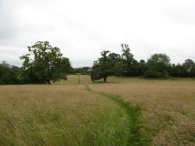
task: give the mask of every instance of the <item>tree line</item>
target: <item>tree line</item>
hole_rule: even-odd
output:
[[[120,54],[115,53],[111,52],[108,50],[101,52],[101,57],[96,60],[93,65],[91,74],[91,78],[94,82],[94,80],[98,80],[102,78],[104,79],[104,82],[106,82],[108,76],[122,76],[133,77],[137,77],[141,76],[145,78],[160,78],[181,77],[195,77],[195,63],[194,61],[190,59],[186,59],[184,63],[182,64],[171,64],[169,55],[164,54],[160,53],[151,55],[147,62],[142,59],[142,60],[138,61],[135,59],[133,54],[132,54],[128,44],[121,44],[122,49],[122,53]]]
[[[146,61],[143,60],[137,61],[129,48],[128,44],[121,44],[122,50],[121,54],[114,53],[107,50],[102,52],[101,53],[101,57],[97,59],[94,63],[92,68],[88,67],[79,68],[73,69],[70,62],[69,58],[63,56],[58,47],[54,47],[50,45],[48,41],[40,41],[31,46],[28,47],[28,53],[19,58],[23,60],[22,67],[19,67],[10,65],[4,61],[0,65],[0,84],[49,84],[57,81],[62,79],[66,79],[66,75],[70,73],[75,73],[90,74],[92,81],[101,79],[103,78],[106,83],[108,75],[109,76],[144,77],[147,78],[158,78],[181,77],[195,77],[195,62],[190,59],[186,59],[183,64],[171,64],[169,56],[165,54],[154,54]]]

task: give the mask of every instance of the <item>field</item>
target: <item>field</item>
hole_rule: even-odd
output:
[[[169,80],[147,80],[135,78],[120,78],[112,77],[108,78],[108,83],[105,84],[101,82],[91,83],[89,76],[80,76],[80,85],[78,76],[68,76],[68,81],[61,81],[51,85],[22,85],[0,86],[0,145],[5,146],[66,146],[108,146],[145,145],[166,146],[195,145],[195,80],[191,79]]]

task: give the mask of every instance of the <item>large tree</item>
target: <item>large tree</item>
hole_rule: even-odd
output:
[[[122,59],[120,55],[115,53],[110,53],[110,51],[104,51],[102,52],[101,53],[101,57],[96,61],[95,61],[92,69],[91,76],[92,81],[101,79],[102,77],[104,80],[105,83],[107,81],[107,77],[113,75],[121,75],[122,69],[120,68],[122,61]]]
[[[111,51],[103,51],[102,53],[101,51],[101,56],[102,57],[98,58],[98,60],[94,62],[94,64],[92,68],[91,77],[92,81],[101,79],[102,78],[103,78],[105,83],[107,80],[107,78],[110,74],[111,76],[111,69],[112,71],[111,62],[108,56],[110,52]]]
[[[52,47],[49,43],[48,41],[38,41],[32,46],[28,47],[28,49],[29,53],[20,57],[23,61],[22,71],[21,72],[21,76],[25,83],[46,83],[50,84],[52,80],[52,82],[54,82],[61,79],[66,79],[66,74],[70,69],[71,67],[70,62],[68,58],[64,57],[62,53],[60,53],[60,49],[56,47]]]
[[[167,54],[163,54],[159,53],[161,54],[154,54],[149,58],[147,63],[148,69],[149,70],[145,72],[145,77],[157,78],[164,77],[168,76],[168,72],[171,65],[170,63],[170,59],[169,56],[165,55]]]

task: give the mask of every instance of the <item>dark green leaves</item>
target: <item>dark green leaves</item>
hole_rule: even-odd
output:
[[[29,53],[21,57],[22,60],[24,60],[23,63],[21,75],[22,76],[25,83],[49,83],[54,82],[60,79],[66,79],[66,75],[69,71],[71,67],[70,62],[68,58],[63,57],[62,53],[60,53],[60,49],[56,47],[52,47],[47,41],[43,42],[39,41],[32,46],[28,48]]]

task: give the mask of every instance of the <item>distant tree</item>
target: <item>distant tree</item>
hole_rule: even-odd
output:
[[[193,60],[189,59],[185,60],[185,62],[183,63],[183,67],[187,75],[187,76],[192,77],[194,76],[195,64]]]
[[[79,74],[77,73],[84,75],[89,75],[91,70],[91,68],[89,67],[80,67],[78,68],[73,68],[70,73],[75,74]]]
[[[25,83],[46,83],[50,84],[52,80],[52,82],[54,82],[61,79],[66,79],[66,75],[69,71],[71,67],[69,59],[62,56],[62,53],[60,53],[60,49],[56,47],[52,47],[47,41],[41,42],[43,41],[38,41],[38,42],[28,48],[29,53],[20,57],[23,61],[22,67],[21,70],[21,76],[23,79]]]
[[[193,77],[195,77],[195,66],[194,64],[191,70],[190,76]]]
[[[143,76],[145,72],[147,69],[147,65],[145,61],[144,60],[140,60],[140,61],[137,67],[138,71],[138,76]]]
[[[187,73],[185,67],[184,69],[183,65],[179,64],[175,65],[176,64],[172,64],[169,71],[169,75],[173,77],[187,77]]]
[[[17,73],[7,62],[3,61],[1,65],[0,63],[0,84],[15,84],[19,83],[19,81],[17,77]]]
[[[92,68],[91,77],[92,80],[98,80],[102,78],[104,79],[104,83],[105,82],[107,81],[107,77],[112,75],[113,76],[138,76],[139,74],[139,63],[133,58],[133,54],[130,51],[128,44],[121,44],[122,50],[122,54],[113,53],[109,51],[105,51],[101,52],[101,56],[98,60],[94,62],[94,64]]]
[[[109,51],[105,51],[101,52],[101,57],[97,60],[94,63],[91,73],[91,79],[94,80],[98,80],[102,78],[104,79],[104,82],[106,82],[108,76],[143,76],[147,78],[166,78],[170,76],[177,77],[195,77],[195,64],[193,60],[189,59],[185,60],[186,61],[182,64],[176,64],[178,65],[173,64],[171,65],[169,56],[165,54],[160,53],[151,55],[151,56],[146,63],[144,60],[137,61],[132,54],[128,44],[121,44],[122,50],[122,54],[120,55]]]
[[[107,77],[111,75],[112,74],[112,70],[111,61],[108,55],[109,55],[110,51],[106,50],[106,51],[101,52],[101,56],[98,60],[94,62],[94,64],[92,68],[91,77],[92,81],[101,79],[102,77],[104,80],[105,83],[107,81]]]
[[[178,77],[179,76],[178,73],[178,67],[177,66],[179,65],[172,64],[169,71],[169,75],[173,77]]]
[[[165,54],[155,54],[153,55],[149,58],[147,63],[148,69],[145,73],[145,77],[154,78],[163,78],[168,76],[169,74],[168,75],[169,70],[171,63],[170,65],[170,60],[169,56],[168,56]]]
[[[190,71],[194,65],[195,64],[193,60],[189,59],[186,59],[183,65],[188,69],[186,70],[189,70]]]
[[[125,77],[126,76],[136,76],[138,73],[137,66],[138,68],[138,62],[134,59],[133,55],[130,51],[129,45],[127,44],[121,44],[122,50],[123,67]]]
[[[2,61],[2,65],[8,68],[11,68],[11,65],[4,60]]]

